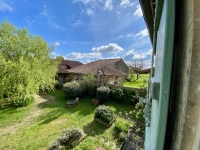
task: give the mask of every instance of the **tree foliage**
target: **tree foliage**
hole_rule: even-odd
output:
[[[84,75],[83,78],[82,82],[86,89],[86,94],[90,95],[91,97],[95,97],[96,95],[97,84],[95,83],[97,82],[94,75],[92,74],[88,74],[90,75]]]
[[[59,58],[53,60],[50,54],[53,50],[53,46],[49,47],[45,41],[41,37],[37,36],[33,36],[28,33],[27,29],[19,29],[7,22],[3,22],[0,26],[0,80],[1,78],[0,87],[0,97],[14,97],[23,98],[32,93],[38,92],[39,90],[52,89],[54,85],[55,81],[55,77],[57,70],[57,66],[61,59]]]

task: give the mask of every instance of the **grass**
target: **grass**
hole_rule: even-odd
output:
[[[111,150],[114,145],[120,146],[121,143],[118,142],[115,129],[113,124],[109,129],[93,121],[94,115],[94,111],[96,106],[91,105],[92,98],[85,97],[79,99],[79,103],[76,107],[70,108],[66,108],[66,101],[69,100],[65,96],[62,91],[58,90],[48,93],[52,95],[57,99],[50,103],[43,105],[38,105],[37,110],[41,114],[25,124],[21,127],[17,127],[18,129],[13,133],[11,132],[7,134],[1,136],[0,145],[0,149],[4,149],[11,150],[13,149],[18,150],[24,149],[31,150],[43,150],[48,149],[51,143],[59,137],[62,133],[63,129],[78,128],[83,130],[87,135],[86,139],[83,140],[79,145],[74,148],[74,150],[93,150],[99,147],[103,147],[107,150]],[[32,111],[34,105],[33,103],[27,107],[17,108],[6,108],[0,110],[0,128],[8,128],[14,124],[23,122],[25,117]],[[119,120],[124,118],[120,117],[118,112],[128,112],[134,109],[134,107],[129,105],[124,105],[118,104],[111,101],[104,104],[111,107],[115,110],[115,114]]]
[[[136,75],[133,75],[135,76],[131,78],[131,81],[126,81],[124,82],[124,86],[128,87],[139,88],[143,87],[147,87],[147,83],[149,82],[147,82],[149,79],[149,74],[140,74],[139,79],[136,78]]]
[[[11,124],[16,123],[22,121],[24,117],[28,114],[33,104],[30,105],[26,107],[18,108],[13,107],[9,107],[1,108],[0,106],[0,128],[7,126]],[[1,100],[0,103],[2,102]]]

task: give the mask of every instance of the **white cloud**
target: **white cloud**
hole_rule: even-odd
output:
[[[137,5],[137,8],[135,12],[134,11],[134,16],[139,18],[143,16],[143,15],[140,5]]]
[[[142,30],[138,33],[134,36],[137,37],[140,39],[149,35],[148,31],[149,30],[146,29]]]
[[[127,34],[126,37],[132,37],[133,33],[129,33],[131,34]]]
[[[9,11],[13,11],[14,9],[12,7],[2,0],[0,0],[0,11],[4,11],[8,10]]]
[[[53,58],[57,58],[55,57],[62,56],[66,61],[66,57],[60,54],[56,54],[54,50],[53,52],[50,53],[50,57]]]
[[[42,17],[43,17],[47,19],[47,23],[51,26],[58,29],[65,30],[66,30],[66,29],[60,26],[55,22],[54,23],[53,19],[55,16],[49,14],[48,12],[49,10],[47,6],[46,5],[42,6],[44,7],[44,10],[39,14],[41,18]]]
[[[90,9],[87,9],[86,13],[87,15],[91,15],[95,13]]]
[[[71,25],[71,26],[76,27],[82,25],[84,23],[80,20],[74,20],[76,21],[72,24]]]
[[[92,50],[93,52],[100,53],[118,53],[124,50],[123,48],[119,46],[115,43],[110,43],[110,44],[103,46],[102,46],[95,48],[93,46]]]
[[[152,54],[152,49],[143,53],[137,54],[139,53],[137,53],[133,50],[128,51],[125,55],[124,54],[123,60],[127,63],[125,64],[132,65],[135,63],[134,61],[136,61],[136,63],[141,64],[139,63],[143,63],[143,69],[148,68],[152,67],[151,66],[151,62],[152,62],[151,58]]]
[[[113,4],[112,0],[106,0],[104,7],[104,10],[106,10],[106,9],[110,11],[113,9],[113,5],[112,2]]]
[[[118,36],[118,38],[123,38],[124,36],[125,35],[122,35]]]
[[[128,6],[133,6],[134,4],[135,3],[130,3],[130,0],[122,0],[122,3],[121,1],[120,6],[126,8]]]
[[[80,25],[84,24],[84,23],[82,18],[77,19],[75,16],[76,15],[69,15],[71,16],[67,16],[67,21],[72,27],[76,27]],[[83,11],[85,10],[81,10],[81,13],[85,12]]]
[[[54,45],[55,46],[59,46],[61,44],[59,42],[55,42]]]
[[[141,53],[139,54],[137,53],[133,50],[128,51],[124,56],[123,55],[124,60],[128,61],[137,60],[147,60],[151,59],[152,51],[152,49],[146,52]]]
[[[82,64],[86,64],[91,62],[91,60],[90,59],[86,59],[80,62],[84,63]]]
[[[103,2],[102,0],[73,0],[73,3],[81,2],[85,5],[89,6],[89,5],[93,8],[100,7],[100,3],[104,3]]]
[[[74,4],[80,2],[81,2],[85,5],[86,5],[87,8],[89,6],[94,9],[96,8],[99,8],[105,10],[109,10],[109,11],[113,10],[113,0],[73,0],[73,2]],[[105,6],[102,6],[103,5]]]
[[[129,60],[131,61],[133,58],[133,57],[136,53],[135,54],[134,50],[130,50],[123,56],[124,60],[130,61]]]
[[[99,53],[79,53],[71,52],[73,53],[69,53],[67,56],[67,59],[76,59],[91,58],[102,58],[102,55]]]
[[[117,37],[115,38],[119,39],[126,38],[131,38],[131,40],[133,36],[134,37],[133,33],[131,33],[124,35],[120,35]]]
[[[49,20],[50,17],[48,13],[48,9],[46,5],[42,6],[44,7],[44,9],[40,14],[40,16],[43,16],[48,18]]]
[[[33,20],[27,15],[24,19],[29,26],[30,26],[36,21],[34,20]]]
[[[81,2],[86,5],[93,1],[94,0],[73,0],[73,3]]]

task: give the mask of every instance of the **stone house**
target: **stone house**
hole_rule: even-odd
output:
[[[78,61],[66,60],[63,59],[59,65],[58,66],[58,70],[57,75],[59,75],[55,78],[59,81],[59,85],[62,85],[64,81],[64,80],[67,76],[68,72],[68,70],[78,66],[83,65],[82,63]]]
[[[128,67],[121,58],[116,58],[118,59],[106,59],[94,61],[87,64],[76,67],[68,70],[68,71],[67,77],[72,79],[70,80],[79,80],[81,79],[83,75],[92,74],[96,76],[97,79],[98,77],[98,84],[103,85],[117,85],[122,86],[124,81],[128,74]]]

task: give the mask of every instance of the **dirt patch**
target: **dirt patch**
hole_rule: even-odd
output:
[[[31,123],[34,119],[38,118],[42,113],[44,111],[39,107],[44,107],[54,102],[55,100],[56,99],[52,96],[47,94],[48,93],[43,92],[38,95],[36,94],[33,95],[34,99],[34,103],[33,106],[28,114],[24,118],[22,121],[17,123],[6,126],[7,127],[0,128],[0,136],[10,133],[14,133],[18,130],[25,126],[26,126]]]
[[[50,123],[53,125],[55,125],[66,122],[68,120],[66,119],[58,119],[60,120],[55,120]]]

